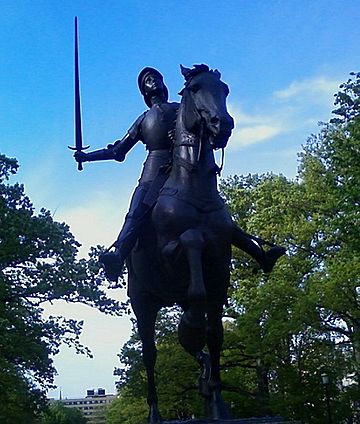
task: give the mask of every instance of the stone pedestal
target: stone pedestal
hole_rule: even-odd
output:
[[[255,418],[238,419],[222,420],[200,419],[196,419],[184,421],[166,421],[162,424],[301,424],[300,422],[288,421],[280,417],[253,417]]]

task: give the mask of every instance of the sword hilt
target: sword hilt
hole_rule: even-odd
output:
[[[78,171],[82,171],[83,169],[82,162],[78,162]],[[76,147],[68,146],[69,149],[75,151],[79,151]],[[80,152],[89,148],[91,146],[86,146],[84,147],[80,150]]]

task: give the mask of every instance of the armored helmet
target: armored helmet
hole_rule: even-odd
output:
[[[146,67],[139,73],[138,80],[138,86],[141,93],[144,97],[145,102],[149,108],[150,106],[151,108],[151,104],[149,96],[147,96],[144,90],[144,82],[146,77],[150,74],[156,75],[157,76],[164,82],[162,74],[157,70],[154,68],[150,67]],[[167,101],[168,97],[168,90],[164,83],[164,92]]]

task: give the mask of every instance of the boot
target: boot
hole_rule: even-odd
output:
[[[286,249],[284,248],[265,241],[260,238],[251,235],[246,233],[239,227],[234,223],[233,229],[232,244],[242,250],[256,260],[260,266],[260,267],[265,273],[269,273],[273,268],[276,262],[280,257],[286,253]],[[261,247],[265,244],[272,247],[266,251]],[[257,272],[256,269],[253,271]]]
[[[286,253],[286,249],[283,247],[278,246],[274,246],[267,251],[263,251],[263,257],[260,261],[259,259],[258,262],[260,266],[265,273],[270,273],[272,270],[276,262],[280,257]]]
[[[121,254],[120,249],[116,248],[113,252],[108,251],[104,253],[99,256],[99,262],[103,263],[106,278],[113,282],[117,282],[118,278],[122,275],[124,266],[124,260]]]

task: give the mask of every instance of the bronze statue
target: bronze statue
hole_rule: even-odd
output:
[[[186,81],[177,118],[172,168],[151,214],[151,225],[147,225],[140,237],[137,248],[133,250],[128,262],[129,274],[129,292],[131,303],[137,319],[139,333],[143,344],[143,356],[148,379],[149,424],[162,423],[158,409],[154,370],[156,358],[156,348],[154,342],[154,328],[157,313],[161,307],[177,303],[184,311],[178,329],[179,340],[184,349],[198,361],[202,369],[199,388],[207,403],[209,415],[215,419],[228,418],[227,410],[222,400],[219,362],[223,336],[222,311],[228,289],[231,252],[231,244],[234,224],[217,190],[217,169],[213,151],[217,148],[224,148],[233,129],[233,120],[226,110],[227,85],[221,81],[219,72],[210,70],[203,64],[190,69],[181,68]],[[209,353],[203,352],[206,345]]]
[[[206,399],[210,416],[214,418],[227,418],[227,412],[222,400],[219,363],[223,334],[221,319],[223,307],[227,294],[232,243],[250,254],[266,272],[270,271],[279,257],[285,253],[285,249],[274,245],[266,252],[260,245],[265,242],[248,235],[235,225],[217,190],[217,176],[219,169],[214,160],[214,149],[225,148],[233,128],[233,120],[226,110],[227,85],[221,81],[219,72],[210,70],[206,65],[197,65],[193,69],[181,68],[186,81],[182,94],[181,104],[168,102],[168,92],[161,74],[154,68],[146,67],[139,73],[138,84],[149,110],[140,116],[122,139],[104,149],[89,153],[78,150],[74,157],[80,163],[90,161],[114,159],[122,162],[129,150],[140,140],[145,144],[149,152],[122,229],[116,241],[100,259],[110,280],[116,281],[123,269],[123,261],[127,258],[129,277],[128,292],[137,320],[138,328],[143,345],[143,357],[148,379],[149,424],[162,423],[158,409],[154,372],[156,353],[154,341],[154,327],[157,314],[161,307],[178,303],[184,311],[179,327],[179,340],[185,350],[195,357],[203,369],[200,381],[200,392]],[[209,354],[203,351],[206,344]]]
[[[116,240],[100,258],[104,266],[107,278],[115,282],[122,273],[124,261],[128,256],[135,244],[142,224],[149,214],[157,199],[158,193],[167,177],[167,173],[171,165],[173,141],[177,111],[180,104],[168,102],[168,91],[160,72],[153,68],[145,67],[138,76],[138,83],[139,89],[149,110],[139,116],[123,138],[103,149],[88,153],[78,150],[74,155],[78,163],[112,159],[122,162],[129,151],[138,141],[142,141],[146,146],[148,153],[138,185],[133,194],[129,211],[125,218],[125,222]],[[244,233],[241,229],[234,225],[232,243],[252,256],[266,272],[270,272],[281,252],[278,247],[274,246],[268,251],[264,251],[258,244],[253,242],[254,237]]]

